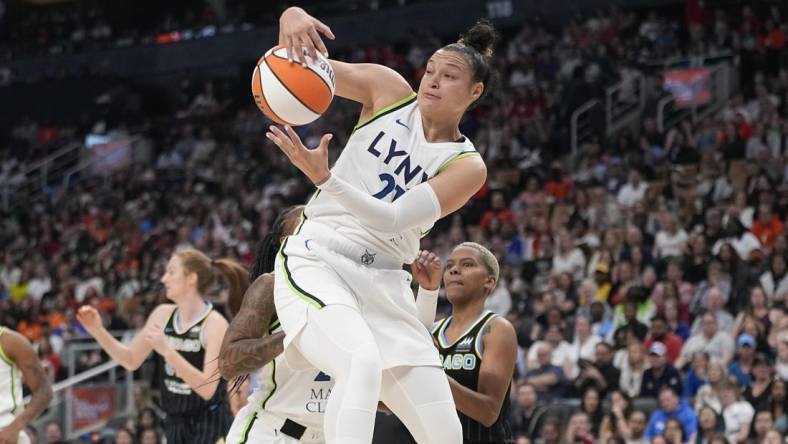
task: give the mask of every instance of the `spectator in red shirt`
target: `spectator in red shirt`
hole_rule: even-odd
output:
[[[557,200],[560,201],[564,200],[573,187],[572,181],[564,177],[564,174],[560,165],[554,162],[551,169],[551,179],[544,185],[545,192]]]
[[[674,364],[675,360],[679,357],[683,346],[683,340],[669,330],[667,319],[662,315],[655,315],[651,321],[651,335],[646,339],[645,344],[647,349],[655,342],[660,342],[664,344],[667,350],[666,356],[667,360],[670,364]]]
[[[515,215],[508,209],[503,192],[499,191],[492,192],[491,201],[491,208],[484,213],[480,222],[480,227],[485,230],[488,228],[493,219],[498,219],[499,222],[504,222],[506,221],[515,223]]]
[[[780,220],[778,216],[773,213],[770,205],[765,204],[761,204],[758,209],[758,219],[753,223],[752,232],[758,239],[767,251],[771,249],[774,244],[775,239],[784,231],[784,223]]]

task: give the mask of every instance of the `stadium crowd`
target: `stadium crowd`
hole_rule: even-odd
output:
[[[453,246],[467,239],[489,246],[501,262],[501,279],[487,306],[512,321],[517,328],[520,351],[512,390],[514,427],[519,443],[680,444],[693,439],[699,444],[779,443],[788,432],[788,239],[784,226],[788,202],[788,73],[781,64],[786,34],[778,8],[711,10],[706,2],[690,0],[682,20],[613,9],[573,20],[555,32],[536,20],[509,34],[495,57],[500,83],[493,96],[463,123],[463,130],[476,144],[490,168],[489,182],[462,211],[439,224],[422,246],[445,257]],[[312,190],[263,136],[267,124],[249,100],[237,100],[217,82],[207,81],[176,111],[154,118],[127,115],[104,132],[137,135],[132,164],[110,175],[83,175],[66,189],[53,186],[46,200],[14,203],[1,222],[0,323],[16,329],[33,341],[52,379],[64,378],[65,346],[87,336],[73,313],[83,303],[98,305],[110,330],[139,329],[150,310],[164,299],[159,283],[167,256],[174,250],[196,246],[213,258],[228,256],[252,262],[256,246],[282,207],[303,202]],[[623,131],[610,140],[601,135],[569,154],[567,130],[570,112],[614,82],[631,79],[647,61],[730,52],[739,60],[740,91],[716,114],[696,122],[687,121],[660,133],[653,104],[662,93],[657,81],[637,132]],[[0,185],[12,190],[22,182],[21,173],[52,140],[79,138],[108,122],[85,129],[27,121],[15,128],[0,163]],[[352,49],[345,58],[386,64],[417,80],[427,55],[441,44],[437,38],[421,35],[402,52],[385,45]],[[356,108],[338,101],[322,119],[299,131],[311,147],[322,133],[340,131],[334,147],[341,146],[355,120]],[[159,442],[152,400],[139,393],[139,418],[117,433],[117,442]],[[105,359],[99,353],[79,355],[78,370],[93,366]],[[52,423],[40,441],[58,442],[58,424]],[[217,288],[214,303],[224,305],[222,289]]]

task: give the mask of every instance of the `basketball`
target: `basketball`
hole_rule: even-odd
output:
[[[318,52],[318,61],[302,55],[301,59],[306,61],[306,66],[288,60],[286,49],[280,45],[267,51],[254,68],[252,79],[252,94],[257,105],[267,117],[277,123],[295,126],[307,124],[319,118],[328,108],[333,98],[335,89],[335,79],[333,70],[328,60]]]

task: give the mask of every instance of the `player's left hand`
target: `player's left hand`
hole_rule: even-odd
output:
[[[307,148],[302,142],[300,138],[288,124],[284,126],[284,131],[272,124],[266,134],[267,138],[277,145],[280,149],[296,167],[304,173],[315,185],[319,185],[328,180],[331,174],[328,165],[328,145],[333,136],[331,134],[327,134],[322,137],[319,144],[316,148],[312,149]]]
[[[427,290],[436,290],[440,287],[440,283],[442,278],[442,260],[436,255],[428,251],[422,250],[412,264],[412,273],[419,286]]]
[[[0,429],[0,444],[17,444],[21,430],[18,428],[9,424],[9,425]]]
[[[169,349],[169,345],[166,340],[163,329],[163,326],[153,322],[146,327],[143,334],[146,341],[151,347],[155,351],[163,357]]]

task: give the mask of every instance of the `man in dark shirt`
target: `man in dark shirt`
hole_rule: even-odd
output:
[[[595,348],[595,361],[591,363],[581,360],[580,365],[581,369],[578,377],[575,381],[575,387],[579,393],[583,393],[587,387],[592,386],[596,387],[600,392],[600,396],[604,399],[607,393],[619,387],[620,374],[620,370],[613,365],[614,352],[611,345],[604,342],[599,342]]]
[[[681,393],[682,389],[682,384],[680,375],[676,368],[667,363],[666,356],[667,350],[664,344],[660,342],[653,342],[649,349],[649,359],[651,367],[644,372],[643,378],[641,386],[640,397],[647,397],[656,398],[663,387],[669,387],[677,393]]]
[[[538,367],[529,371],[525,375],[525,382],[531,384],[536,388],[540,400],[546,402],[554,400],[562,395],[565,382],[565,377],[563,371],[560,367],[556,366],[551,363],[552,355],[552,347],[546,343],[534,346],[540,347],[537,352]]]
[[[512,425],[513,431],[515,435],[525,435],[532,439],[535,439],[543,421],[547,410],[538,399],[536,388],[527,382],[519,386],[517,390],[517,401],[513,412]]]
[[[648,334],[649,329],[648,326],[638,320],[637,315],[638,307],[637,309],[638,302],[634,300],[633,291],[630,291],[627,296],[627,300],[624,304],[624,314],[626,323],[619,327],[614,333],[614,340],[617,347],[624,347],[626,344],[626,336],[629,331],[636,336],[640,342],[644,341]]]

